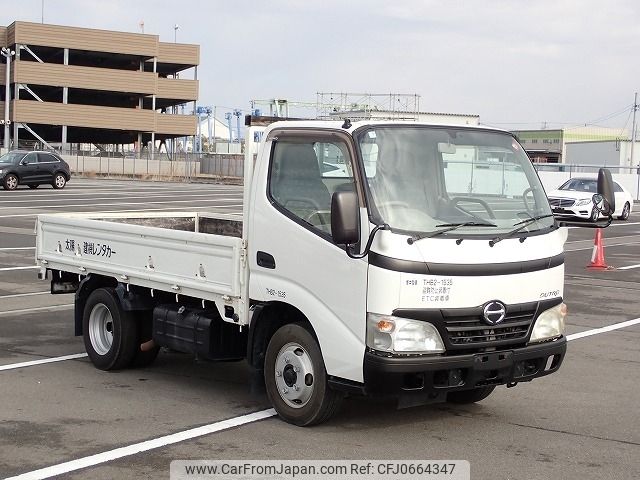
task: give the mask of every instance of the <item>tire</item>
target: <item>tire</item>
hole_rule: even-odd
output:
[[[27,186],[31,189],[37,189],[39,186],[39,184],[30,184]]]
[[[128,312],[123,311],[120,305],[118,297],[113,288],[99,288],[92,292],[86,302],[83,315],[83,335],[86,351],[94,366],[102,370],[116,370],[124,368],[131,364],[139,347],[138,341],[138,331],[137,324]]]
[[[65,176],[61,173],[58,173],[54,175],[54,179],[53,180],[52,185],[54,189],[63,189],[65,186],[67,181]]]
[[[16,190],[19,184],[19,181],[17,176],[13,174],[10,174],[6,175],[3,181],[3,188],[6,190]]]
[[[597,208],[597,207],[594,206],[590,215],[589,220],[594,223],[598,221],[599,216],[599,212]]]
[[[139,368],[148,366],[154,362],[160,350],[160,346],[154,346],[151,350],[143,351],[140,349],[140,345],[152,339],[152,311],[143,311],[139,312],[135,312],[136,317],[136,322],[138,326],[138,338],[136,342],[136,353],[130,365],[133,368]]]
[[[327,381],[327,376],[320,348],[314,336],[300,324],[288,324],[279,328],[271,338],[266,351],[264,375],[267,394],[274,408],[282,419],[289,423],[300,426],[308,426],[326,421],[337,411],[343,398],[342,394],[329,388]]]
[[[629,202],[626,202],[623,209],[622,214],[617,218],[625,221],[629,219],[630,213],[630,206]]]
[[[469,390],[465,390],[450,392],[447,396],[447,402],[457,404],[469,404],[478,402],[488,397],[494,390],[496,386],[485,386]]]

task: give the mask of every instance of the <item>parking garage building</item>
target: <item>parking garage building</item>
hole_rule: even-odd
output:
[[[3,125],[7,115],[10,122],[0,129],[1,139],[7,138],[9,148],[32,147],[35,143],[68,151],[71,144],[118,145],[135,145],[138,155],[143,148],[149,148],[151,155],[164,140],[196,135],[197,118],[191,114],[178,114],[183,111],[193,112],[198,95],[197,68],[200,54],[198,45],[160,42],[157,35],[91,29],[16,21],[7,27],[0,27],[0,45],[2,49],[0,72],[0,113]],[[8,95],[6,94],[6,68],[10,70]]]

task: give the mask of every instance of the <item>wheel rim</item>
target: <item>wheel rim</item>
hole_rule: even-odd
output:
[[[57,177],[56,175],[55,182],[56,186],[60,188],[64,187],[66,181],[64,177],[60,175],[58,175]]]
[[[300,345],[296,343],[287,343],[279,352],[276,358],[275,367],[275,382],[280,396],[285,403],[293,408],[302,408],[309,402],[313,393],[315,378],[313,364],[307,351]]]
[[[17,188],[18,182],[17,178],[14,176],[9,176],[7,179],[7,184],[8,188],[12,190],[16,188]]]
[[[623,219],[627,219],[629,215],[630,207],[628,203],[626,203],[624,207],[622,215]]]
[[[89,334],[92,346],[98,355],[106,355],[111,348],[113,341],[113,319],[110,310],[103,304],[101,303],[94,306],[90,314],[89,321]]]

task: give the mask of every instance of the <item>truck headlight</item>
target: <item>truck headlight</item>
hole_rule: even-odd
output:
[[[592,203],[592,199],[590,198],[586,198],[588,199],[584,199],[576,201],[575,206],[580,206],[587,205]]]
[[[529,343],[535,343],[559,337],[564,334],[565,326],[564,320],[567,313],[567,309],[566,304],[562,303],[543,312],[537,319],[533,328]]]
[[[386,315],[367,313],[367,346],[375,350],[396,353],[441,353],[445,351],[443,342],[436,328],[430,323],[416,320],[412,320]]]

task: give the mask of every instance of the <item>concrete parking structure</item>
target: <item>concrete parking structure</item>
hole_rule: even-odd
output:
[[[3,87],[0,112],[5,112],[5,102],[9,102],[11,128],[4,129],[3,135],[10,136],[14,148],[18,147],[20,140],[60,143],[63,151],[68,150],[68,143],[121,144],[138,143],[138,153],[145,142],[196,135],[196,116],[177,114],[176,106],[196,101],[198,97],[197,72],[193,79],[179,78],[179,73],[192,68],[196,73],[200,55],[199,45],[160,42],[157,35],[121,32],[15,21],[7,27],[0,27],[0,47],[7,47],[10,72],[10,98],[5,100]],[[5,85],[6,64],[0,67],[0,84]]]

